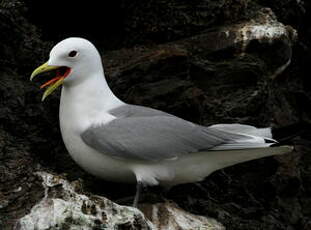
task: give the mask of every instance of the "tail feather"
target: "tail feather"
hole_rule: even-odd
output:
[[[274,155],[278,155],[288,153],[292,151],[293,150],[293,146],[275,146],[277,147],[259,148],[246,149],[236,150],[224,150],[208,152],[207,155],[209,155],[209,161],[212,162],[211,167],[212,165],[214,171],[223,168],[240,163],[265,157]]]
[[[272,142],[274,143],[265,143],[257,142],[259,143],[253,142],[255,143],[244,141],[246,142],[241,141],[243,142],[236,142],[228,143],[216,146],[208,150],[218,151],[225,150],[229,151],[230,150],[239,150],[246,149],[263,148],[267,148],[276,143]]]
[[[244,125],[235,123],[237,124],[218,124],[210,126],[210,127],[227,133],[238,134],[242,136],[242,138],[235,139],[227,143],[222,144],[215,147],[209,150],[226,150],[243,149],[262,148],[266,148],[278,142],[276,140],[272,139],[272,135],[271,128],[258,128],[248,125]]]
[[[218,124],[210,126],[211,127],[224,131],[228,132],[244,134],[249,135],[256,136],[269,139],[272,139],[272,134],[271,129],[270,127],[264,128],[257,128],[253,126],[235,123],[233,124]]]
[[[165,183],[172,185],[197,181],[200,181],[212,173],[217,170],[248,161],[270,156],[288,153],[292,151],[294,147],[288,146],[279,146],[277,147],[259,148],[236,150],[226,150],[214,151],[202,152],[195,154],[190,154],[183,157],[176,161],[172,161],[166,162],[169,166],[169,168],[174,168],[175,175],[175,179]]]

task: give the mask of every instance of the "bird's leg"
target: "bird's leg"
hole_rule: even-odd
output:
[[[163,188],[162,187],[147,187],[146,184],[145,184],[140,181],[138,181],[136,187],[136,193],[134,197],[132,196],[119,199],[116,202],[120,204],[127,205],[128,205],[132,202],[133,207],[137,207],[139,202],[149,203],[153,204],[154,203],[162,202],[166,200],[163,192]],[[145,188],[146,190],[148,188],[148,189],[145,193]]]
[[[143,187],[143,183],[141,181],[137,181],[136,190],[135,198],[134,199],[133,203],[133,207],[137,207],[141,193]]]

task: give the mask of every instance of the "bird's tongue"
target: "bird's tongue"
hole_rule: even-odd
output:
[[[40,89],[44,88],[52,84],[62,78],[64,78],[62,76],[58,76],[54,78],[45,83],[40,86]]]
[[[44,88],[56,82],[61,79],[63,79],[67,76],[68,76],[70,72],[70,68],[65,67],[63,68],[57,69],[56,72],[56,77],[53,78],[40,86],[40,89]]]

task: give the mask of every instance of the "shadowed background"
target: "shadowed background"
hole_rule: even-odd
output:
[[[311,103],[309,69],[311,57],[310,42],[310,2],[287,0],[268,1],[230,0],[215,1],[207,0],[186,1],[174,0],[155,1],[139,0],[130,1],[120,0],[101,3],[85,3],[53,1],[52,3],[14,0],[0,2],[0,149],[0,229],[10,229],[16,219],[25,214],[43,194],[33,172],[39,169],[49,170],[61,174],[65,173],[70,180],[83,179],[86,191],[116,199],[133,194],[136,186],[109,183],[96,179],[84,172],[71,160],[62,142],[58,125],[58,113],[59,95],[56,94],[43,103],[40,102],[41,94],[38,89],[39,83],[34,84],[28,81],[30,73],[34,68],[48,59],[48,53],[55,43],[69,36],[82,36],[94,42],[102,55],[108,81],[115,93],[126,102],[145,105],[166,111],[200,124],[239,122],[263,127],[272,125],[277,137],[287,143],[295,144],[296,151],[285,156],[268,158],[242,164],[214,173],[202,183],[177,186],[167,195],[187,211],[216,218],[229,229],[311,229],[311,178],[310,133]],[[288,27],[289,37],[266,42],[251,41],[243,52],[241,42],[220,44],[222,40],[217,37],[222,28],[235,31],[235,26],[262,15],[269,15],[271,11],[263,7],[269,7],[276,16],[277,20],[298,30],[298,38],[294,40],[294,31]],[[290,58],[291,64],[285,71],[272,79],[271,75]]]

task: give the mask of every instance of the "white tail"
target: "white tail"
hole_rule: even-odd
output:
[[[190,154],[175,162],[174,161],[170,163],[170,167],[174,167],[176,176],[174,181],[168,182],[172,185],[182,183],[187,183],[191,182],[200,181],[215,171],[220,169],[244,162],[261,158],[269,156],[283,154],[291,152],[294,148],[290,146],[277,146],[279,147],[258,148],[235,150],[229,150],[211,151],[198,153],[194,154]]]
[[[292,151],[294,147],[290,146],[276,146],[278,147],[258,148],[245,149],[237,150],[230,150],[216,151],[212,151],[207,153],[209,160],[207,161],[212,163],[208,163],[208,165],[213,168],[213,171],[230,166],[240,163],[265,157],[274,155],[278,155],[288,153]]]

